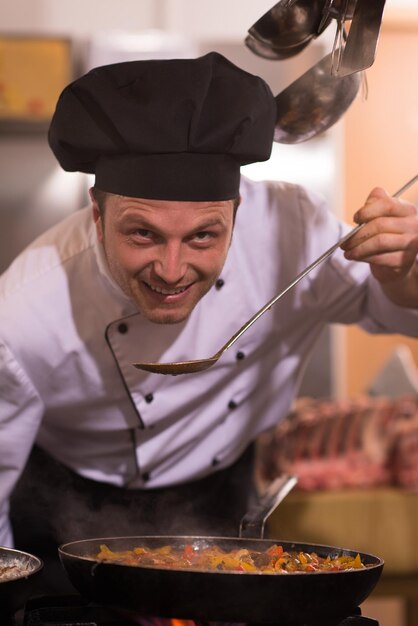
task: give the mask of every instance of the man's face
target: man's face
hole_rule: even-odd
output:
[[[232,235],[234,216],[233,201],[193,202],[150,200],[107,194],[104,214],[102,218],[96,203],[93,199],[93,211],[98,237],[103,246],[111,274],[122,289],[136,304],[141,314],[152,322],[164,324],[178,323],[187,318],[197,303],[207,292],[217,279],[225,262]]]

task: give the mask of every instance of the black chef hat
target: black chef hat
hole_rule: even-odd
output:
[[[267,84],[261,79],[242,70],[218,53],[213,52],[197,59],[147,60],[119,63],[94,69],[65,88],[60,97],[49,130],[49,144],[62,167],[68,171],[78,171],[95,174],[95,185],[101,190],[127,196],[157,199],[196,201],[230,199],[239,194],[240,165],[268,159],[271,152],[276,114],[275,100]]]

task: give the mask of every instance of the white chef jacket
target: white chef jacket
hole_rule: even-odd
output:
[[[156,325],[144,318],[111,277],[95,230],[90,207],[76,212],[38,238],[12,264],[0,279],[0,545],[12,544],[8,518],[8,499],[35,441],[51,455],[84,477],[128,488],[157,488],[200,478],[232,463],[259,433],[279,422],[288,412],[309,354],[325,323],[358,323],[370,332],[401,332],[418,337],[418,313],[394,305],[385,297],[366,264],[346,261],[340,249],[296,286],[239,339],[211,369],[201,373],[173,377],[142,372],[131,365],[137,361],[179,361],[211,356],[258,310],[349,229],[335,218],[319,196],[290,183],[241,181],[243,202],[239,208],[230,252],[219,281],[198,304],[186,321],[173,325]]]

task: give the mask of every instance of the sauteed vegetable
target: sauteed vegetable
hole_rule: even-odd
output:
[[[277,574],[283,574],[295,572],[331,572],[356,569],[363,569],[367,566],[362,563],[360,555],[354,556],[346,556],[342,554],[335,557],[322,557],[315,553],[285,551],[281,545],[276,544],[271,546],[266,551],[259,551],[247,549],[238,549],[226,551],[218,546],[198,547],[188,544],[180,548],[168,545],[157,548],[151,548],[139,546],[131,550],[121,551],[112,551],[105,544],[101,544],[99,553],[94,557],[100,561],[113,562],[132,566],[198,570],[205,571],[223,571]]]

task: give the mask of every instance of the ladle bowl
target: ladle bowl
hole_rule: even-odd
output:
[[[284,50],[288,48],[290,57],[300,51],[300,46],[306,45],[326,28],[330,21],[322,19],[325,0],[299,0],[295,3],[290,4],[287,0],[281,0],[264,14],[248,31],[249,35],[272,49]]]
[[[276,142],[288,144],[294,144],[306,141],[330,128],[338,121],[352,103],[358,93],[362,77],[360,72],[341,77],[332,74],[332,53],[330,53],[312,67],[275,97],[277,110],[277,115],[274,136]]]
[[[293,46],[284,46],[286,47],[273,46],[262,41],[261,41],[250,34],[249,33],[245,39],[245,44],[253,53],[262,58],[277,61],[286,59],[294,56],[303,50],[310,42],[310,38]]]

